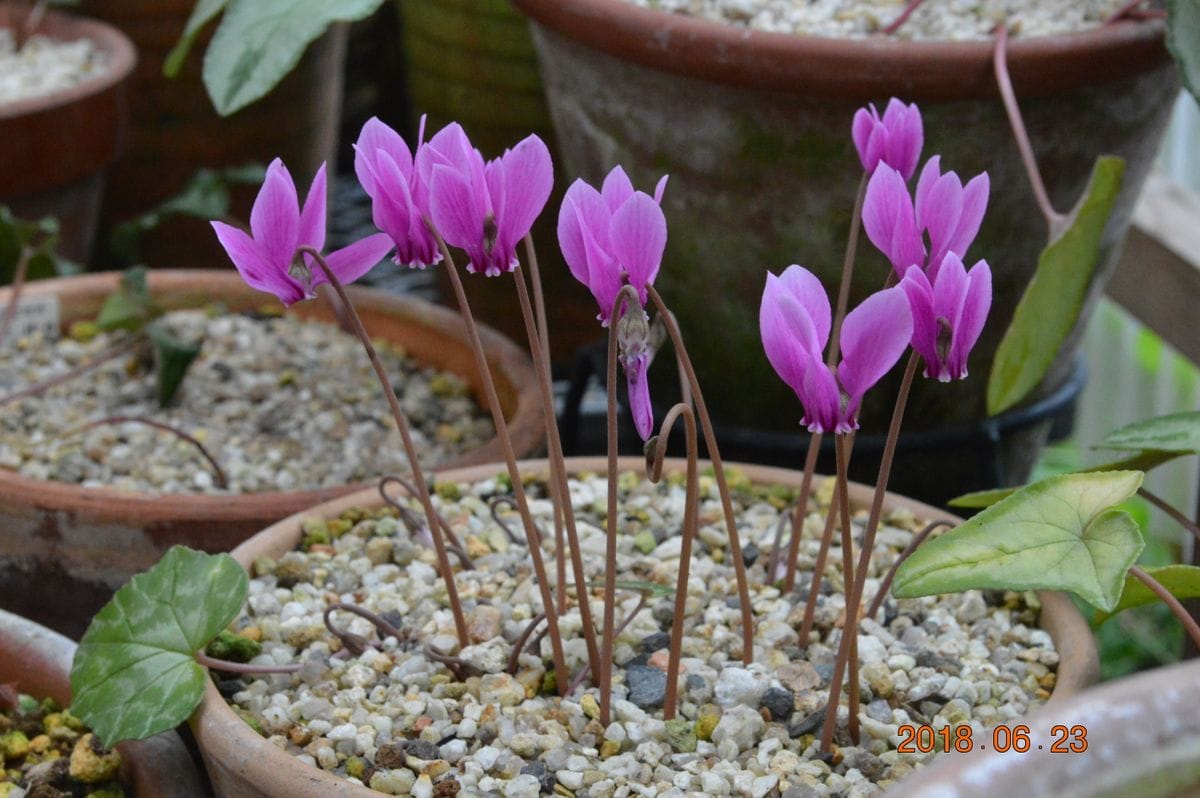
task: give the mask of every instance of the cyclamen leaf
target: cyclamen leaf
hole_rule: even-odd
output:
[[[1136,493],[1144,475],[1136,470],[1054,476],[1019,490],[953,530],[920,546],[897,570],[893,590],[895,597],[904,598],[975,589],[1046,589],[1070,591],[1096,606],[1110,612],[1120,600],[1126,572],[1145,545],[1138,525],[1126,511],[1112,507]]]
[[[174,336],[160,325],[149,326],[148,333],[154,352],[158,400],[161,407],[168,406],[182,384],[188,370],[201,351],[201,345],[183,342]]]
[[[107,297],[96,320],[97,326],[106,331],[118,329],[137,330],[144,326],[151,313],[151,300],[147,284],[146,269],[142,267],[135,267],[127,270],[123,273],[117,290]]]
[[[1179,564],[1153,568],[1144,568],[1146,572],[1164,586],[1172,595],[1181,600],[1200,598],[1200,567]],[[1096,619],[1097,623],[1102,623],[1116,614],[1125,610],[1159,602],[1159,597],[1148,587],[1135,576],[1128,575],[1119,603],[1111,611],[1098,613]]]
[[[1178,65],[1183,84],[1196,100],[1200,103],[1200,5],[1193,0],[1167,0],[1168,23],[1167,30],[1167,45]]]
[[[1128,425],[1113,432],[1099,444],[1098,448],[1126,450],[1149,450],[1182,454],[1200,454],[1200,412],[1186,412],[1154,418]]]
[[[168,54],[164,61],[163,72],[166,77],[173,78],[177,76],[183,65],[191,48],[200,32],[207,24],[225,9],[230,0],[198,0],[186,24],[185,29],[179,41]]]
[[[142,739],[178,725],[190,715],[202,698],[206,678],[205,669],[196,662],[193,656],[231,622],[243,604],[248,591],[248,575],[228,554],[210,555],[181,546],[174,546],[150,570],[138,575],[117,591],[112,600],[93,618],[76,651],[71,672],[72,711],[90,727],[107,747],[127,739]]]
[[[1069,216],[1067,226],[1053,238],[1039,257],[1037,268],[1019,303],[997,350],[987,386],[987,407],[989,415],[995,415],[1017,404],[1036,388],[1056,358],[1064,342],[1075,326],[1084,304],[1098,259],[1100,241],[1122,183],[1125,161],[1111,155],[1097,160],[1085,192]]]
[[[296,66],[308,45],[319,37],[335,22],[360,20],[370,15],[382,4],[381,0],[230,0],[220,24],[206,51],[203,68],[204,83],[218,113],[227,116],[248,105],[267,93]]]

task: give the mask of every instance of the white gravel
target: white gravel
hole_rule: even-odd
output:
[[[107,56],[89,40],[61,41],[38,35],[31,37],[20,51],[16,50],[13,30],[0,27],[0,106],[31,97],[42,96],[71,87],[104,73],[109,67]]]

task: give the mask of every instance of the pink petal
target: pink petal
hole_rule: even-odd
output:
[[[914,104],[907,105],[892,97],[884,114],[883,121],[888,130],[888,143],[885,161],[902,175],[906,181],[911,178],[916,168],[923,145],[923,121],[918,107]]]
[[[627,360],[624,364],[630,410],[637,431],[642,440],[646,442],[653,433],[653,412],[646,372],[648,365],[648,355],[642,354]]]
[[[326,164],[322,163],[317,172],[311,185],[299,218],[298,239],[298,246],[308,245],[319,251],[324,248],[326,232],[327,183],[326,172]]]
[[[925,257],[924,246],[917,228],[912,201],[903,177],[885,163],[880,163],[869,181],[863,208],[863,224],[872,243],[889,258],[898,275],[902,276],[910,265],[923,265]]]
[[[863,395],[888,372],[907,348],[912,337],[913,322],[908,299],[904,290],[898,286],[871,295],[846,316],[841,332],[841,350],[843,359],[838,369],[838,377],[849,399],[842,416],[842,424],[857,428],[857,411]]]
[[[599,305],[598,318],[606,328],[610,324],[614,311],[614,304],[622,286],[622,280],[619,268],[608,253],[599,243],[593,232],[594,228],[587,223],[581,227],[588,269],[588,275],[586,283]]]
[[[376,233],[326,255],[326,262],[338,279],[344,285],[354,282],[368,272],[385,258],[393,247],[393,243],[390,237],[383,233]],[[313,271],[313,286],[327,282],[325,273],[317,266]]]
[[[810,360],[810,366],[805,373],[800,399],[805,411],[802,422],[812,433],[826,433],[838,431],[849,431],[839,429],[840,392],[832,372],[824,363],[817,360]]]
[[[576,179],[567,190],[560,208],[557,226],[557,236],[561,253],[575,279],[584,284],[588,285],[588,273],[587,258],[583,238],[582,226],[587,223],[581,212],[581,205],[589,201],[590,196],[595,195],[594,202],[602,204],[602,200],[596,190],[580,179]]]
[[[434,225],[447,242],[469,251],[481,252],[485,217],[485,211],[481,202],[481,192],[474,190],[467,176],[449,167],[439,165],[434,168],[431,184],[431,214]]]
[[[870,173],[878,163],[879,157],[878,147],[872,148],[869,144],[879,122],[878,114],[873,105],[868,108],[861,108],[856,111],[852,123],[852,138],[861,163],[865,172]]]
[[[372,117],[365,123],[355,144],[355,170],[359,181],[369,196],[375,196],[370,165],[377,157],[376,153],[382,151],[391,157],[407,180],[413,174],[413,159],[408,147],[401,136],[394,130],[376,117]]]
[[[958,321],[951,350],[949,366],[952,374],[957,380],[967,377],[967,362],[970,351],[977,342],[986,321],[992,299],[992,285],[990,269],[986,261],[980,260],[970,269],[964,302]]]
[[[962,191],[961,200],[961,210],[956,227],[946,244],[947,249],[963,256],[977,235],[988,204],[990,185],[988,174],[983,172],[969,181]]]
[[[804,375],[809,368],[812,360],[804,343],[793,334],[792,324],[785,317],[781,302],[786,291],[775,274],[768,273],[760,305],[759,321],[760,335],[766,357],[778,375],[800,398],[804,391]]]
[[[398,246],[408,241],[412,230],[412,217],[416,210],[413,206],[408,185],[398,166],[386,151],[378,151],[375,166],[377,193],[372,203],[373,219],[377,227],[391,236]]]
[[[907,272],[900,284],[908,299],[913,323],[912,346],[925,361],[925,377],[934,377],[938,370],[937,336],[938,332],[937,318],[934,309],[934,298],[933,289],[926,275],[919,266],[912,266]]]
[[[660,206],[648,195],[638,191],[631,197],[614,213],[609,226],[610,251],[619,268],[628,274],[630,284],[637,289],[644,304],[646,300],[646,285],[652,283],[660,266],[667,238],[666,221]]]
[[[281,270],[266,257],[259,244],[243,231],[225,223],[214,221],[211,224],[220,242],[245,282],[254,289],[276,295],[286,306],[304,298],[304,292],[295,281],[288,276],[285,269]]]
[[[276,158],[270,165],[252,208],[250,223],[252,236],[261,248],[266,258],[278,268],[286,269],[295,255],[300,220],[299,203],[294,181],[280,159]]]
[[[668,181],[668,175],[663,175],[656,185],[654,193],[654,200],[661,205],[662,198],[664,194]]]
[[[543,210],[553,188],[553,167],[548,149],[538,136],[530,135],[501,157],[500,166],[504,176],[504,206],[496,208],[499,231],[506,247],[514,246],[529,233],[533,223]]]
[[[818,278],[810,271],[798,265],[792,264],[779,276],[780,284],[785,293],[801,306],[811,321],[814,338],[808,347],[818,361],[821,359],[829,338],[831,323],[831,309],[828,297],[824,287]]]
[[[920,179],[917,196],[916,219],[918,228],[928,232],[931,249],[929,263],[930,270],[936,274],[942,259],[950,249],[950,244],[961,215],[962,203],[962,185],[956,173],[948,172],[935,178],[927,179],[931,169],[927,166]]]
[[[957,323],[965,298],[968,284],[967,273],[961,260],[955,252],[948,252],[944,257],[936,276],[932,282],[934,292],[934,310],[935,318],[944,318],[950,323],[953,329],[957,330]]]
[[[617,164],[606,177],[601,188],[601,193],[610,212],[614,212],[630,198],[634,192],[633,186],[627,174],[621,166]]]

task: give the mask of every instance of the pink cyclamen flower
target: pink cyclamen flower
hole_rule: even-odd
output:
[[[990,309],[992,292],[990,268],[985,260],[979,260],[968,273],[958,255],[950,251],[944,258],[932,281],[920,268],[911,267],[900,285],[908,297],[913,319],[912,345],[925,361],[925,377],[934,377],[943,382],[967,377],[967,358],[979,337]]]
[[[864,169],[868,175],[873,173],[880,162],[885,163],[897,171],[907,180],[914,174],[923,144],[923,124],[920,112],[915,104],[906,105],[896,98],[891,98],[881,119],[873,103],[855,113],[852,125],[852,137]]]
[[[769,363],[797,395],[805,411],[802,423],[812,432],[847,433],[858,428],[857,415],[863,396],[895,363],[910,343],[913,321],[907,298],[899,287],[874,293],[846,316],[840,334],[842,360],[835,372],[825,364],[823,354],[830,334],[831,316],[829,299],[818,278],[803,267],[791,265],[779,276],[768,274],[760,308],[760,332]]]
[[[880,164],[868,183],[863,209],[863,225],[872,243],[888,257],[899,277],[903,277],[911,265],[920,265],[933,279],[947,252],[953,251],[962,256],[977,235],[987,204],[990,183],[986,173],[979,174],[964,187],[955,172],[940,172],[940,156],[932,156],[926,164],[918,181],[915,205],[902,176],[886,164]],[[927,259],[924,239],[927,234],[931,250]]]
[[[423,220],[429,215],[429,194],[415,167],[413,156],[401,135],[373,116],[364,126],[354,147],[355,153],[354,169],[360,183],[372,201],[373,220],[376,226],[390,237],[396,246],[395,261],[400,265],[422,269],[441,261],[442,255],[434,237]],[[424,130],[423,116],[416,150],[421,150]]]
[[[530,135],[497,159],[485,163],[481,154],[472,145],[460,125],[451,123],[420,148],[415,160],[420,178],[428,186],[430,218],[445,241],[464,250],[470,258],[466,270],[494,276],[513,271],[519,265],[515,247],[527,234],[548,200],[553,185],[553,169],[548,148],[537,135]]]
[[[302,210],[293,178],[278,157],[269,165],[263,184],[252,207],[249,235],[240,229],[218,221],[211,222],[219,240],[245,281],[255,289],[276,295],[286,305],[314,297],[316,286],[328,281],[324,272],[318,268],[310,255],[305,255],[303,262],[296,257],[300,247],[309,246],[320,252],[324,247],[326,234],[326,169],[324,163],[318,170]],[[393,246],[387,234],[377,233],[325,256],[326,263],[342,283],[350,283],[362,276],[383,259]]]
[[[647,301],[646,286],[653,283],[661,264],[667,238],[666,220],[660,205],[667,177],[660,178],[653,197],[635,189],[624,170],[618,165],[607,175],[600,192],[580,179],[575,181],[567,191],[559,213],[557,232],[561,250],[573,276],[589,288],[599,305],[599,318],[605,327],[611,322],[615,297],[626,280],[637,289],[642,305]]]

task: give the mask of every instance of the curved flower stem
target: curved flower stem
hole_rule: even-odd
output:
[[[139,345],[147,340],[144,333],[137,333],[127,337],[101,352],[91,359],[60,374],[50,377],[0,398],[0,407],[27,398],[35,396],[85,374],[120,356],[132,351]]]
[[[884,35],[890,35],[895,34],[900,27],[908,20],[911,15],[925,0],[908,0],[907,4],[898,16],[881,31]]]
[[[1129,0],[1102,22],[1105,27],[1127,19],[1165,18],[1168,14],[1162,9],[1139,9],[1139,6],[1146,5],[1146,0]]]
[[[611,692],[615,630],[615,609],[618,515],[618,477],[617,380],[618,331],[619,322],[628,308],[641,305],[635,289],[626,283],[615,297],[609,328],[606,374],[607,479],[607,505],[604,586],[604,607],[599,667],[597,678],[600,697],[600,722],[607,727],[611,720]]]
[[[549,352],[544,347],[545,341],[539,339],[527,289],[519,266],[514,275],[520,305],[533,358],[545,414],[547,438],[547,452],[550,468],[550,478],[555,507],[557,556],[559,564],[557,576],[560,590],[559,611],[564,611],[566,606],[565,583],[565,549],[569,547],[582,628],[587,649],[589,663],[595,668],[599,660],[595,627],[592,617],[590,599],[568,481],[556,417],[549,365]],[[564,525],[566,532],[566,546],[562,534]]]
[[[427,642],[422,650],[422,654],[428,659],[446,665],[457,681],[464,682],[470,678],[482,675],[482,671],[476,666],[458,657],[452,656]]]
[[[839,289],[830,332],[830,343],[826,364],[831,368],[835,367],[840,353],[840,332],[847,312],[866,191],[869,181],[869,176],[864,170],[857,189],[845,251]],[[794,589],[800,542],[809,501],[813,474],[823,438],[822,433],[811,433],[805,459],[799,498],[794,517],[788,555],[788,566],[783,585],[783,593],[789,593]]]
[[[548,443],[548,457],[551,468],[550,492],[554,508],[555,552],[556,560],[556,601],[560,612],[566,608],[567,600],[565,523],[564,508],[570,506],[569,492],[563,495],[558,474],[565,474],[565,464],[562,460],[562,450],[560,441],[557,447]],[[524,243],[533,297],[539,346],[534,358],[540,358],[548,385],[552,380],[552,369],[547,318],[536,250],[531,233],[524,237]],[[549,442],[551,431],[557,438],[558,429],[552,389],[546,409],[547,438]],[[593,628],[589,637],[589,656],[595,656],[595,636]],[[519,283],[524,284],[519,275],[515,275]]]
[[[1186,530],[1196,537],[1197,541],[1200,541],[1200,526],[1160,497],[1142,486],[1137,493],[1151,504],[1165,513]]]
[[[641,592],[638,604],[629,612],[615,630],[615,636],[619,636],[645,607],[647,602],[647,593]],[[573,677],[569,693],[573,693],[580,686],[590,671],[590,666],[585,663],[578,673]]]
[[[1168,606],[1187,632],[1196,648],[1200,648],[1200,625],[1188,612],[1181,603],[1170,591],[1151,575],[1135,564],[1129,568],[1129,573],[1144,583],[1162,602]]]
[[[666,690],[663,705],[663,721],[674,720],[676,711],[683,630],[686,611],[687,592],[692,550],[698,521],[698,447],[696,425],[693,411],[687,404],[679,403],[670,408],[663,420],[653,453],[648,453],[647,460],[648,479],[656,483],[661,477],[670,431],[677,418],[682,415],[685,423],[686,451],[687,456],[685,509],[674,610],[672,617]]]
[[[368,648],[373,647],[366,639],[353,633],[337,628],[332,621],[332,614],[336,611],[345,611],[365,619],[374,625],[381,638],[391,636],[399,640],[404,640],[406,636],[381,616],[358,605],[343,603],[334,603],[326,608],[323,614],[323,620],[327,629],[342,642],[343,646],[354,656],[359,656]]]
[[[916,534],[890,567],[864,617],[874,618],[880,610],[900,565],[936,530],[941,527],[954,527],[953,523],[943,520],[931,522]]]
[[[197,663],[209,669],[248,675],[271,674],[286,674],[298,672],[301,666],[298,662],[284,665],[256,665],[234,662],[211,657],[202,651],[198,651],[193,655]]]
[[[401,520],[409,529],[410,533],[416,535],[424,528],[415,513],[388,494],[386,488],[389,482],[395,482],[401,485],[410,496],[417,496],[417,491],[412,482],[399,475],[386,475],[380,479],[378,490],[383,501],[399,512]],[[447,548],[458,557],[461,567],[473,571],[475,564],[450,526],[438,512],[436,516],[440,528],[447,540]]]
[[[509,675],[516,676],[519,665],[519,656],[522,649],[528,641],[535,629],[546,617],[545,613],[540,613],[532,619],[514,643],[507,663],[506,671]]]
[[[512,543],[518,545],[525,545],[525,543],[499,514],[499,509],[501,505],[506,505],[515,510],[516,506],[514,499],[506,495],[498,495],[492,497],[488,502],[490,514],[492,518],[503,531]]]
[[[1066,216],[1056,211],[1048,196],[1017,101],[1007,65],[1007,48],[1008,32],[1005,23],[997,27],[993,61],[995,77],[1024,167],[1038,206],[1043,216],[1052,237],[1065,227]]]
[[[16,316],[16,312],[27,274],[29,264],[35,251],[28,247],[23,247],[11,281],[9,299],[0,317],[0,347],[4,344],[10,328]]]
[[[199,440],[190,434],[169,424],[141,416],[131,416],[115,415],[91,421],[64,433],[63,437],[74,435],[99,426],[133,423],[139,424],[171,434],[196,448],[203,457],[213,472],[218,486],[224,489],[229,488],[227,476],[216,459]]]
[[[529,509],[528,502],[508,428],[474,318],[455,262],[446,242],[427,220],[426,225],[436,239],[444,259],[444,267],[449,277],[472,349],[484,394],[504,456],[517,508],[524,527],[530,555],[546,616],[548,634],[550,638],[556,682],[560,695],[565,695],[569,679],[558,622],[558,615],[548,579],[540,545],[540,536]]]
[[[904,412],[911,387],[920,358],[914,350],[910,355],[898,394],[881,459],[879,472],[866,526],[852,593],[847,599],[845,628],[835,663],[828,708],[821,739],[821,751],[830,751],[842,681],[851,652],[851,646],[856,642],[859,610],[869,568],[875,537],[881,517],[883,504]],[[854,691],[850,695],[850,715],[853,726],[857,725],[858,704]]]
[[[347,312],[347,316],[355,334],[362,343],[384,393],[399,431],[406,456],[413,474],[413,481],[420,502],[423,507],[447,593],[448,600],[454,619],[459,645],[465,647],[469,643],[465,618],[445,545],[438,522],[438,515],[433,505],[428,486],[412,438],[409,424],[396,396],[390,380],[356,309],[350,300],[341,282],[318,250],[309,246],[301,246],[298,251],[311,257],[325,275]]]
[[[753,658],[754,621],[744,560],[726,476],[723,467],[718,444],[694,368],[686,349],[678,325],[666,306],[661,296],[653,285],[646,285],[648,296],[654,303],[665,324],[678,358],[686,374],[696,413],[712,465],[724,512],[731,556],[734,566],[740,604],[743,640],[742,662],[748,666]]]

